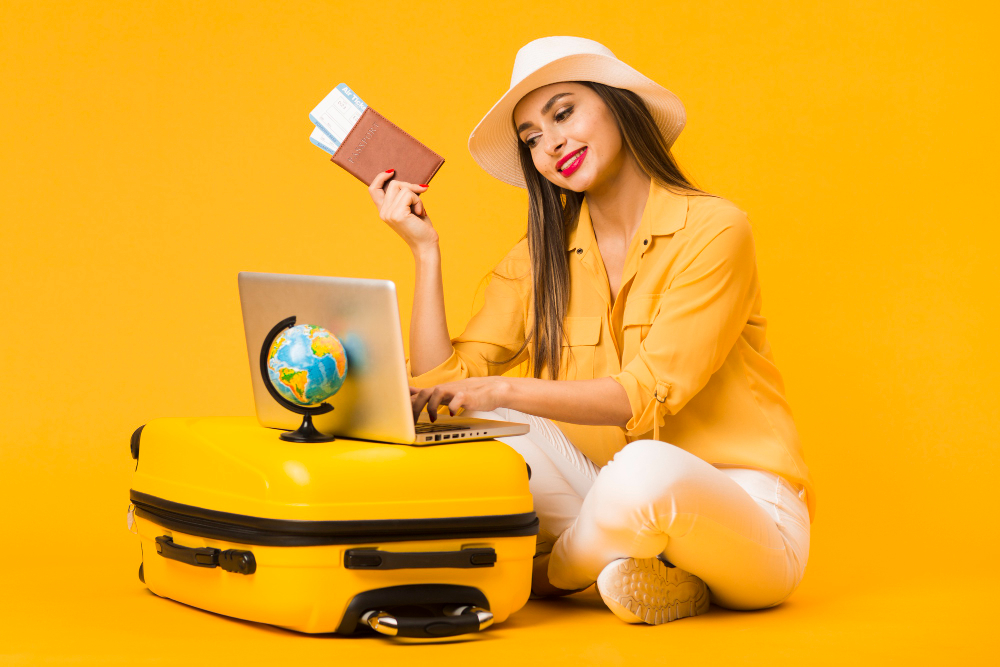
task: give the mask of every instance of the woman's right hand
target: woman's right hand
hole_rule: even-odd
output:
[[[439,237],[419,196],[427,190],[427,186],[413,184],[396,180],[390,182],[385,186],[386,181],[392,177],[394,172],[382,172],[374,178],[369,187],[369,193],[379,212],[379,217],[401,236],[415,254],[423,248],[437,245]]]

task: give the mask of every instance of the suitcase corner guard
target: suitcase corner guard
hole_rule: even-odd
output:
[[[139,456],[141,434],[146,425],[141,425],[132,433],[130,440],[130,451],[132,459],[137,461]]]

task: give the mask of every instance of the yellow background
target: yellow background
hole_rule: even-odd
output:
[[[992,651],[998,579],[997,297],[996,112],[996,5],[966,2],[436,2],[4,2],[0,6],[0,424],[0,664],[164,662],[178,656],[241,663],[351,659],[433,662],[585,661],[632,665],[643,659],[828,662],[982,660]],[[674,152],[696,183],[747,210],[754,227],[769,333],[819,493],[810,565],[802,588],[783,607],[750,615],[723,611],[653,629],[619,623],[590,591],[568,601],[536,602],[479,639],[434,647],[307,637],[205,614],[149,595],[137,580],[138,547],[124,524],[131,473],[128,438],[134,427],[159,416],[253,414],[235,274],[241,270],[386,278],[396,281],[405,329],[414,285],[409,251],[378,218],[364,188],[309,142],[308,111],[336,84],[344,80],[375,108],[447,158],[424,199],[441,237],[449,327],[456,335],[473,310],[478,282],[525,230],[526,195],[479,170],[466,149],[470,130],[507,88],[514,54],[528,40],[555,33],[591,37],[681,97],[689,119]]]

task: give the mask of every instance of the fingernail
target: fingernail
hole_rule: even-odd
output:
[[[420,184],[420,187],[424,187],[426,188],[430,186],[426,184],[425,184]]]
[[[390,173],[394,172],[394,169],[389,169],[384,173]]]

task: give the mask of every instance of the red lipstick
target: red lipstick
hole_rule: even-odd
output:
[[[581,165],[586,155],[588,149],[586,147],[576,152],[565,157],[557,163],[557,170],[565,163],[569,160],[569,164],[565,168],[561,169],[561,174],[566,177],[572,175]]]

